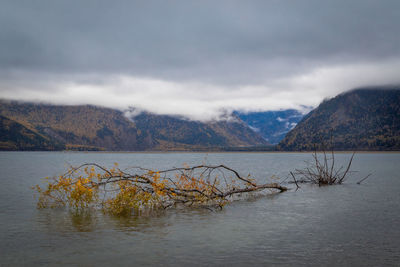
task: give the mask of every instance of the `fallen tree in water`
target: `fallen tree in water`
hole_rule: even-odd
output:
[[[259,184],[249,177],[243,177],[236,171],[224,165],[201,165],[190,167],[175,168],[157,171],[137,167],[126,170],[119,169],[117,163],[112,169],[93,163],[89,163],[76,167],[70,167],[65,174],[48,179],[47,187],[43,188],[38,185],[34,188],[39,192],[38,208],[66,206],[75,210],[81,210],[93,207],[100,207],[103,211],[116,215],[128,215],[132,213],[138,213],[145,209],[164,209],[178,205],[189,206],[215,207],[222,208],[225,204],[244,193],[255,192],[270,189],[280,192],[286,191],[287,188],[276,183]]]

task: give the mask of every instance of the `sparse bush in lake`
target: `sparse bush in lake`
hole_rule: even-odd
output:
[[[291,174],[295,183],[311,183],[321,185],[325,185],[342,184],[343,182],[348,176],[355,153],[354,151],[348,162],[346,167],[342,166],[339,167],[335,166],[335,155],[332,150],[330,156],[328,156],[326,151],[322,151],[319,155],[316,150],[312,155],[313,161],[309,163],[307,167],[303,169],[296,169],[294,173],[292,171]],[[301,177],[296,180],[296,176]]]

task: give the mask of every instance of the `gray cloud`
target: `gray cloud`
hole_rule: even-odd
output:
[[[65,1],[43,0],[39,1],[2,1],[0,12],[0,97],[43,100],[50,99],[57,102],[80,103],[85,94],[91,95],[90,102],[124,108],[130,103],[152,111],[182,114],[197,118],[217,116],[219,110],[233,108],[261,110],[275,108],[297,107],[302,103],[315,105],[322,99],[354,86],[379,83],[398,83],[400,75],[393,67],[398,67],[400,62],[400,1],[371,0],[335,1],[272,1]],[[156,108],[150,104],[159,94],[173,103],[169,105],[162,100]],[[186,106],[185,102],[196,106],[196,116],[178,106]],[[122,101],[118,98],[122,95],[129,96]],[[111,102],[104,101],[99,91]]]

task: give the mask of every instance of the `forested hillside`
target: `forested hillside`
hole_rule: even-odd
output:
[[[21,124],[0,115],[0,150],[56,150],[65,148],[63,145],[44,136],[35,131],[30,130]]]
[[[223,121],[206,123],[195,121],[191,121],[180,118],[143,113],[133,118],[127,118],[122,111],[89,105],[79,106],[60,106],[43,104],[23,103],[12,101],[0,101],[0,115],[17,123],[53,144],[59,144],[51,146],[31,148],[49,150],[62,148],[76,150],[104,150],[127,151],[150,150],[183,150],[228,147],[266,145],[265,141],[238,119],[231,122]],[[25,143],[19,143],[16,147],[23,148]],[[10,137],[5,136],[3,142],[8,142]]]
[[[293,130],[288,133],[278,146],[279,150],[313,150],[315,145],[319,149],[324,144],[329,144],[332,137],[334,148],[338,150],[400,150],[400,87],[385,87],[383,88],[367,88],[354,90],[337,96],[320,104],[318,108],[309,113]]]

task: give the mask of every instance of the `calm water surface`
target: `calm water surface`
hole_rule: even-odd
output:
[[[206,162],[210,164],[225,164],[239,170],[243,176],[249,173],[261,181],[273,175],[280,177],[282,182],[288,175],[289,171],[303,167],[312,155],[299,153],[217,153],[213,154],[189,153],[98,153],[36,152],[1,152],[0,157],[1,182],[0,193],[0,265],[81,265],[88,266],[190,265],[276,266],[400,266],[400,153],[361,153],[356,155],[352,170],[359,170],[342,186],[319,187],[303,185],[301,189],[249,200],[235,202],[216,212],[205,210],[171,210],[155,215],[125,219],[119,219],[96,213],[89,213],[82,216],[75,216],[65,210],[37,210],[32,186],[42,182],[43,177],[61,174],[66,168],[66,164],[78,164],[86,162],[94,162],[109,166],[118,161],[120,167],[139,166],[162,169],[174,166],[179,168],[184,163],[191,165]],[[344,163],[350,154],[337,154],[338,162]],[[359,186],[356,182],[369,173],[373,173],[371,177]]]

